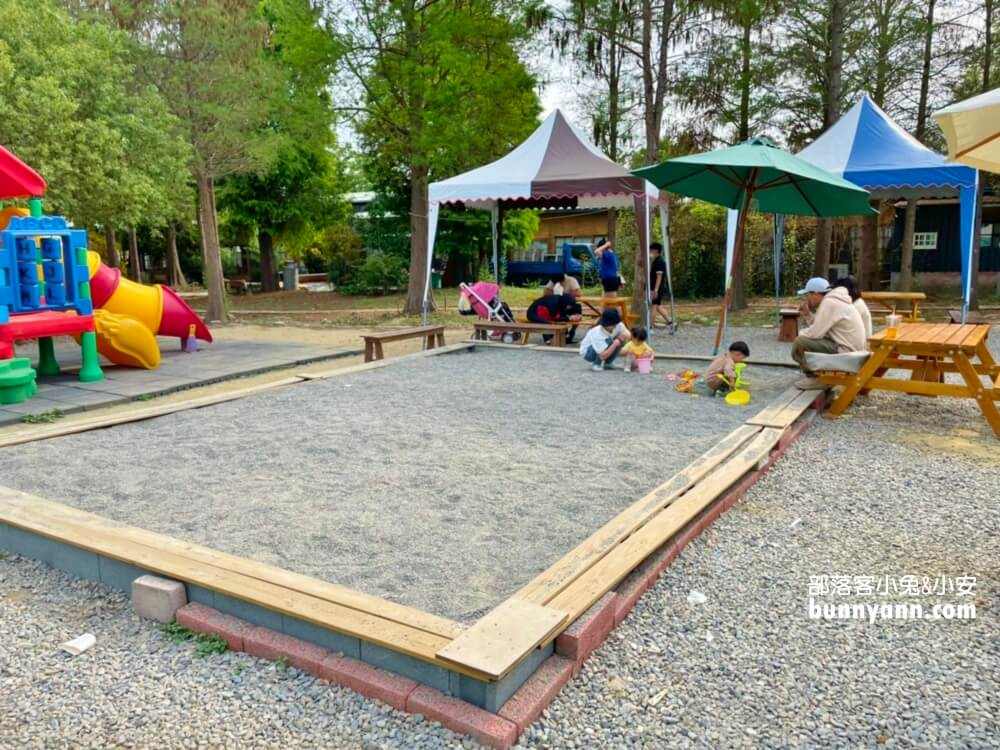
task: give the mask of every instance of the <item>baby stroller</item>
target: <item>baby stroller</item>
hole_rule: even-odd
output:
[[[460,298],[457,306],[461,315],[475,315],[487,321],[514,322],[514,316],[508,305],[500,299],[500,288],[497,284],[489,282],[477,282],[471,285],[460,283]],[[490,331],[489,335],[494,338],[502,338],[505,343],[513,343],[513,334],[507,333]]]

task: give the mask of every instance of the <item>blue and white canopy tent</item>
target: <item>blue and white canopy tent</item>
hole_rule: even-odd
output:
[[[971,267],[975,237],[975,221],[979,174],[977,170],[966,166],[947,162],[946,157],[927,148],[899,126],[866,95],[856,105],[809,146],[800,152],[798,156],[869,191],[873,199],[918,199],[958,197],[960,202],[963,315],[963,322],[968,312],[973,274]]]

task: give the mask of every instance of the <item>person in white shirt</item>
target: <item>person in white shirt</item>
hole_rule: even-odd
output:
[[[579,282],[575,277],[565,274],[556,274],[551,277],[549,282],[544,286],[545,294],[553,294],[558,295],[567,294],[576,297],[582,296],[582,289]]]
[[[873,325],[870,311],[867,305],[862,298],[862,294],[855,280],[849,277],[845,277],[839,279],[833,284],[834,288],[839,287],[845,288],[851,298],[853,306],[857,309],[860,316],[865,327],[866,338],[871,338],[873,331]]]
[[[599,371],[605,369],[612,369],[611,364],[620,353],[623,346],[631,339],[631,334],[621,321],[620,312],[614,308],[609,308],[602,312],[598,325],[590,329],[584,337],[580,345],[580,354],[583,359],[593,365],[592,370]]]

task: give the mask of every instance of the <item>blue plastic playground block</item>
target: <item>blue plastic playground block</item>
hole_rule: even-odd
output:
[[[18,279],[19,285],[24,286],[26,285],[31,286],[38,284],[38,271],[36,262],[18,262]]]
[[[20,290],[19,309],[23,311],[37,310],[40,306],[40,289],[37,284],[33,286],[27,285],[21,285]]]
[[[64,267],[61,263],[55,262],[44,262],[42,265],[43,273],[46,285],[63,283],[65,279]]]
[[[37,257],[37,248],[31,237],[18,237],[16,244],[16,254],[18,261],[36,261]]]
[[[6,283],[0,277],[0,318],[10,313],[27,312],[42,310],[64,311],[73,310],[82,315],[93,314],[93,304],[89,294],[89,271],[86,258],[87,239],[85,230],[71,229],[64,217],[54,216],[37,217],[14,217],[0,236],[0,273],[6,270],[11,275]],[[47,283],[63,283],[63,292],[45,293],[45,305],[40,305],[41,295],[38,291],[38,245],[35,240],[40,240],[44,277]],[[24,290],[34,287],[35,293]]]
[[[66,287],[62,284],[58,283],[46,284],[45,291],[46,307],[61,307],[66,305]]]
[[[59,238],[47,237],[42,239],[41,244],[42,258],[46,260],[62,260],[63,254],[62,250],[63,248],[62,242]]]

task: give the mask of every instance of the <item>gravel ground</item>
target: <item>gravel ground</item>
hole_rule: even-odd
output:
[[[674,335],[670,335],[664,328],[654,329],[651,337],[653,346],[657,353],[708,356],[712,354],[716,330],[715,326],[705,326],[681,323]],[[735,341],[742,340],[748,344],[751,354],[751,360],[786,362],[793,364],[790,355],[791,344],[777,341],[778,328],[742,327],[729,326],[725,340],[727,345]]]
[[[315,576],[459,620],[476,620],[622,509],[679,470],[775,396],[797,377],[793,369],[748,368],[755,402],[749,409],[733,409],[720,400],[676,394],[663,364],[652,378],[618,371],[595,373],[576,356],[490,350],[402,362],[391,367],[305,384],[220,405],[0,451],[0,475],[4,484],[148,529]],[[39,472],[40,466],[59,466],[59,471]]]
[[[731,511],[685,551],[522,740],[523,748],[661,747],[864,747],[993,748],[1000,746],[1000,633],[997,614],[1000,592],[1000,449],[974,404],[943,399],[927,400],[876,394],[839,421],[821,419]],[[810,575],[975,577],[976,620],[851,622],[812,620],[807,615]],[[818,597],[820,603],[961,602],[957,595],[853,597]],[[705,604],[688,604],[692,590],[706,595]]]
[[[974,410],[959,402],[873,395],[859,412],[837,421],[819,420],[742,502],[686,550],[521,741],[520,748],[847,747],[997,748],[1000,647],[997,623],[1000,535],[996,498],[1000,493],[1000,455]],[[191,645],[168,642],[151,623],[136,620],[123,596],[13,556],[0,563],[0,747],[279,748],[382,748],[420,750],[472,745],[442,728],[297,672],[237,654],[197,658]],[[976,575],[977,620],[961,622],[821,622],[806,618],[810,575]],[[58,652],[58,644],[83,632],[95,632],[99,645],[75,660]],[[693,589],[707,596],[704,605],[685,601]]]

